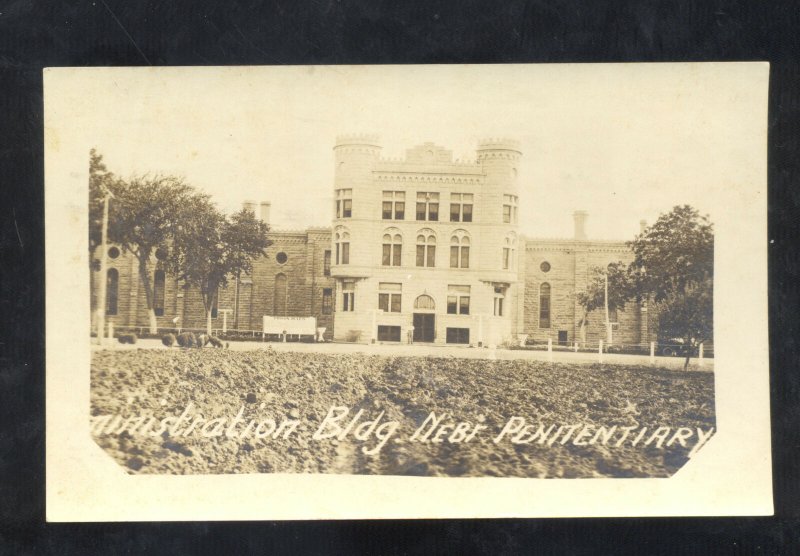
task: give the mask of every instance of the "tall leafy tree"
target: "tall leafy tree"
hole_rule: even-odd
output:
[[[199,195],[180,178],[172,176],[146,175],[134,177],[128,180],[116,180],[114,190],[114,196],[110,205],[108,239],[119,246],[122,250],[133,254],[138,262],[138,273],[145,292],[150,332],[157,333],[157,322],[154,309],[154,297],[150,269],[153,257],[160,248],[168,257],[169,247],[187,215],[187,209]]]
[[[606,301],[606,276],[608,281],[608,308],[610,312],[624,310],[625,304],[631,297],[631,285],[628,270],[624,263],[619,261],[608,264],[606,268],[595,266],[591,267],[589,279],[585,290],[576,293],[577,304],[583,309],[583,314],[579,323],[581,338],[581,342],[585,344],[586,338],[586,330],[589,314],[599,309],[604,310]]]
[[[254,260],[265,254],[267,247],[272,243],[267,239],[268,226],[250,211],[244,210],[227,217],[220,213],[207,198],[196,197],[190,205],[187,217],[175,237],[173,248],[174,256],[171,260],[171,270],[183,281],[186,287],[197,287],[201,294],[205,311],[207,332],[211,334],[212,322],[212,309],[218,297],[220,288],[227,285],[229,277],[251,272]]]
[[[668,213],[661,215],[655,223],[628,244],[634,254],[634,262],[629,266],[633,293],[639,299],[651,299],[655,305],[660,335],[681,338],[688,350],[684,368],[688,368],[689,358],[697,344],[713,339],[713,299],[714,243],[713,225],[708,218],[689,205],[676,206]]]

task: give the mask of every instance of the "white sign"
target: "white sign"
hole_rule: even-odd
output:
[[[263,316],[263,330],[264,334],[288,334],[309,335],[313,336],[317,334],[316,317],[285,317]]]

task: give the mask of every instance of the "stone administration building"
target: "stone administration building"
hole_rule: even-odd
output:
[[[587,213],[574,213],[574,236],[567,239],[539,239],[520,236],[518,218],[520,199],[517,166],[521,155],[517,142],[497,138],[478,143],[475,161],[454,161],[451,151],[429,142],[409,149],[403,159],[382,159],[378,137],[361,135],[338,137],[335,147],[334,199],[332,227],[290,231],[273,230],[267,256],[256,261],[253,272],[219,292],[218,301],[212,313],[214,327],[261,332],[263,315],[286,317],[315,317],[327,340],[358,342],[418,342],[489,345],[518,340],[521,334],[538,341],[569,344],[579,340],[582,311],[575,301],[575,293],[585,288],[592,267],[633,258],[624,242],[588,240],[585,230]],[[148,326],[145,296],[138,275],[136,259],[114,247],[109,248],[106,315],[117,329]],[[176,316],[183,328],[204,328],[205,318],[199,292],[184,289],[153,261],[154,305],[160,328],[174,328]],[[614,343],[638,343],[650,340],[646,309],[632,305],[612,316]],[[585,338],[593,343],[606,336],[603,311],[595,311],[590,316]],[[269,222],[270,204],[249,202],[244,204]]]

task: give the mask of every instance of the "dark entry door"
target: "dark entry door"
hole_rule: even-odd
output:
[[[413,337],[414,342],[434,342],[435,320],[435,315],[428,313],[414,313],[413,318],[413,324],[414,328]]]

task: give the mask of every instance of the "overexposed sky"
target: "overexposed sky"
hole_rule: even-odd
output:
[[[350,66],[187,68],[91,68],[78,72],[69,87],[59,88],[59,94],[74,96],[66,123],[75,127],[69,141],[84,141],[102,153],[110,170],[122,176],[147,172],[183,175],[192,185],[211,194],[222,210],[233,211],[246,199],[271,201],[273,227],[291,229],[330,224],[333,181],[333,146],[337,134],[374,133],[381,135],[384,157],[403,157],[405,149],[428,140],[453,150],[455,158],[472,159],[477,141],[486,137],[501,136],[519,139],[523,156],[519,171],[521,202],[520,223],[523,234],[536,237],[570,237],[573,210],[588,210],[587,232],[591,238],[630,239],[638,231],[640,218],[650,222],[676,204],[690,204],[711,215],[724,208],[725,197],[764,181],[765,112],[752,108],[767,97],[744,76],[754,64],[606,64],[592,65]]]

